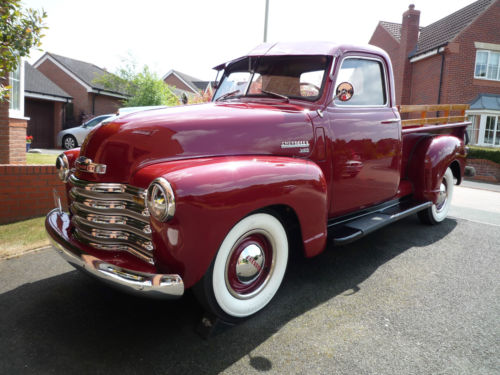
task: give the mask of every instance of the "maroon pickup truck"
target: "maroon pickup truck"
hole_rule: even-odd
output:
[[[119,117],[92,130],[80,148],[64,152],[57,160],[58,173],[66,185],[69,212],[64,212],[60,206],[47,214],[46,227],[55,248],[74,266],[109,284],[140,295],[162,298],[180,297],[190,287],[205,308],[225,321],[236,321],[257,313],[270,302],[282,282],[288,262],[290,244],[299,245],[306,257],[316,256],[325,249],[328,237],[335,246],[349,243],[410,214],[417,214],[425,224],[438,224],[447,216],[455,182],[459,184],[464,172],[466,150],[464,140],[467,123],[463,117],[448,117],[461,106],[429,106],[426,110],[443,112],[433,119],[401,119],[395,100],[392,67],[388,56],[382,49],[329,43],[279,43],[261,45],[247,55],[216,67],[222,74],[212,102],[199,105],[148,110]]]

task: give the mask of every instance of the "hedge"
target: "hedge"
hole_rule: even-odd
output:
[[[500,164],[500,148],[491,148],[474,146],[470,146],[469,148],[469,152],[467,157],[470,159],[484,159],[492,161],[496,163]]]

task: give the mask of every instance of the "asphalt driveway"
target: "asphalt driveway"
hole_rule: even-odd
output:
[[[456,216],[435,227],[422,226],[415,217],[410,217],[343,248],[331,248],[315,259],[292,259],[283,285],[274,301],[262,313],[242,324],[220,332],[208,340],[204,340],[194,332],[203,312],[190,294],[177,301],[152,301],[121,294],[105,287],[75,271],[52,251],[44,251],[0,263],[0,374],[28,373],[117,374],[233,374],[256,373],[283,374],[500,374],[500,305],[499,274],[500,226],[460,219]]]

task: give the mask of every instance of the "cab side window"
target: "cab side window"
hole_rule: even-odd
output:
[[[383,65],[380,61],[360,58],[347,58],[343,60],[336,82],[336,87],[343,82],[348,82],[352,84],[354,89],[354,94],[350,100],[345,102],[336,99],[334,104],[342,106],[384,106],[387,102]]]

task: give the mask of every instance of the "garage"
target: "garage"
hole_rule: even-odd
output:
[[[27,125],[27,135],[33,137],[32,148],[60,148],[62,145],[56,145],[56,138],[57,134],[62,128],[64,112],[66,105],[72,101],[72,97],[63,90],[39,71],[33,68],[27,61],[25,64],[25,87],[24,91],[25,97],[25,116],[29,118]]]

